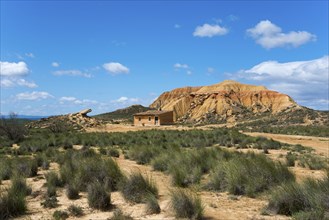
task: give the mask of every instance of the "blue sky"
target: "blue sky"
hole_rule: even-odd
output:
[[[106,112],[134,104],[148,105],[163,92],[179,87],[215,84],[226,79],[232,79],[245,83],[264,85],[271,89],[288,94],[300,104],[315,109],[328,110],[328,1],[163,1],[1,1],[1,114],[7,114],[11,111],[27,115],[49,115],[70,113],[86,108],[93,108],[93,114]]]

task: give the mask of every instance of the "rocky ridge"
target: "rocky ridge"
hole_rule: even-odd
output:
[[[103,123],[99,120],[88,116],[87,114],[91,112],[93,110],[89,109],[85,109],[76,113],[72,113],[64,115],[54,116],[53,116],[29,123],[28,127],[31,128],[50,128],[54,126],[55,125],[64,124],[69,126],[76,130],[86,129],[87,128],[96,127],[102,124]]]
[[[232,122],[259,114],[276,114],[282,112],[287,112],[302,108],[289,96],[278,92],[269,90],[263,86],[256,86],[244,84],[231,80],[226,80],[220,83],[208,86],[196,87],[187,87],[175,89],[164,93],[149,106],[155,108],[160,105],[163,110],[174,110],[174,120],[181,122]]]

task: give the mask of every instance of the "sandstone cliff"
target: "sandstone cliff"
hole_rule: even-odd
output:
[[[101,125],[102,123],[101,121],[94,118],[88,117],[90,116],[86,115],[92,111],[91,109],[86,109],[76,113],[67,114],[65,115],[53,116],[29,123],[28,126],[30,128],[54,128],[60,126],[66,125],[76,130],[82,130],[87,128],[94,127]]]
[[[174,120],[179,121],[192,121],[196,122],[209,121],[232,121],[251,115],[267,113],[274,114],[285,111],[301,108],[287,95],[274,91],[269,90],[263,86],[256,86],[244,84],[230,80],[226,80],[220,83],[208,86],[196,87],[188,87],[175,89],[169,92],[164,93],[155,101],[149,106],[153,108],[157,108],[161,105],[162,110],[174,110]]]

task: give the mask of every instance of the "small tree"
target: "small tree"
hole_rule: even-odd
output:
[[[23,123],[19,121],[16,114],[12,112],[11,112],[9,116],[9,118],[1,117],[0,122],[0,134],[1,136],[5,136],[10,140],[15,141],[13,142],[18,142],[24,139],[24,135],[28,132],[27,131]]]

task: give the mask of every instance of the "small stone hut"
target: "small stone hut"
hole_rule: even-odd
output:
[[[153,126],[168,125],[173,124],[173,111],[152,110],[150,110],[148,111],[134,114],[134,125],[137,126]]]

